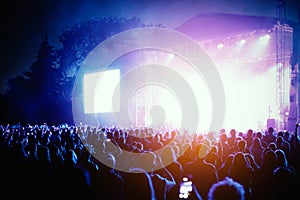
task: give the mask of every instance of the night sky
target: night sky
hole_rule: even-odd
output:
[[[138,17],[142,19],[144,23],[151,23],[156,24],[160,23],[169,28],[175,28],[198,14],[205,12],[213,12],[230,13],[263,16],[276,16],[276,0],[254,0],[250,1],[240,0],[168,0],[109,0],[105,1],[101,0],[31,0],[22,1],[13,0],[9,1],[1,1],[0,5],[1,13],[1,46],[0,87],[0,92],[4,92],[6,87],[6,83],[8,79],[18,75],[27,70],[34,59],[38,47],[43,37],[47,33],[51,44],[57,47],[59,45],[58,41],[58,37],[65,28],[74,24],[93,17],[106,17],[110,16],[131,17]],[[286,0],[288,20],[298,21],[298,15],[299,3],[295,0]]]

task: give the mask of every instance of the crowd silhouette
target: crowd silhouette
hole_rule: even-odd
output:
[[[176,130],[156,130],[149,128],[133,128],[101,127],[82,124],[76,126],[67,124],[57,125],[49,125],[45,123],[40,125],[24,125],[12,126],[8,124],[0,126],[0,167],[1,194],[10,198],[28,197],[32,199],[51,198],[80,199],[110,197],[107,199],[132,199],[147,199],[151,200],[180,199],[181,181],[190,180],[192,184],[186,199],[216,200],[223,199],[250,200],[273,199],[299,199],[300,183],[299,179],[300,167],[300,141],[297,131],[299,125],[296,124],[294,132],[278,131],[271,127],[264,131],[255,131],[250,129],[244,132],[239,132],[235,129],[227,130],[223,129],[215,133],[199,134]]]

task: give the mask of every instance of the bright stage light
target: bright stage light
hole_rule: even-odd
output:
[[[246,42],[246,40],[245,39],[241,39],[241,40],[236,42],[237,47],[238,46],[241,46],[245,44]]]
[[[120,80],[120,69],[115,69],[117,70],[112,70],[101,72],[86,74],[84,76],[83,84],[84,84],[83,88],[84,98],[84,113],[103,113],[107,112],[118,111],[120,106],[118,101],[113,101],[113,98],[120,98],[120,93],[118,85]],[[113,102],[117,102],[116,105],[113,105]]]
[[[261,37],[259,38],[262,43],[264,44],[268,42],[270,38],[270,36],[271,35],[267,34],[263,36],[259,36]]]
[[[246,55],[250,56],[248,57],[259,58],[261,61],[260,57],[263,57],[268,54],[273,54],[274,50],[272,45],[269,45],[269,42],[271,37],[269,34],[265,34],[267,35],[260,36],[258,40],[256,37],[256,39],[248,43],[249,45],[248,51]]]
[[[172,53],[168,55],[168,59],[171,60],[174,58],[174,54]]]
[[[224,44],[223,43],[219,43],[217,46],[217,47],[220,51],[224,46]]]
[[[269,117],[269,107],[273,111],[271,114],[274,119],[278,118],[276,102],[276,63],[270,63],[266,64],[264,55],[268,52],[272,52],[271,45],[263,45],[272,38],[267,34],[260,37],[253,38],[254,40],[247,38],[237,40],[237,47],[234,43],[231,46],[219,41],[211,46],[209,53],[216,57],[212,56],[215,61],[224,60],[217,65],[217,69],[220,74],[224,86],[225,94],[225,103],[226,109],[223,127],[228,130],[234,128],[240,131],[244,131],[248,129],[258,129],[265,126],[263,125]],[[164,125],[175,128],[180,128],[183,120],[180,102],[174,91],[160,85],[153,85],[149,84],[142,87],[133,93],[128,103],[129,123],[158,127]],[[143,59],[141,52],[132,52],[113,63],[113,66],[123,66],[125,71],[130,71],[131,66],[137,66],[137,65],[162,63],[171,70],[176,71],[181,77],[185,79],[191,88],[196,99],[199,113],[199,125],[196,131],[203,132],[208,131],[212,118],[213,109],[210,93],[204,79],[190,70],[190,64],[180,57],[170,52],[164,52],[148,53],[144,63],[142,59],[135,59],[138,54]],[[157,74],[145,74],[134,79],[122,80],[120,84],[120,88],[114,89],[120,81],[120,72],[119,69],[91,74],[84,75],[84,113],[105,113],[101,116],[101,120],[105,119],[107,112],[112,112],[112,100],[114,92],[124,94],[117,89],[121,89],[136,82],[142,82],[153,75],[157,76]],[[136,100],[141,93],[144,94],[145,104],[141,119],[137,113]],[[219,53],[225,46],[229,49],[224,53]],[[243,47],[247,43],[248,49]],[[102,77],[100,82],[98,77]]]
[[[240,131],[245,131],[248,129],[258,129],[260,123],[265,123],[265,122],[269,115],[268,110],[269,106],[274,111],[276,108],[276,78],[275,67],[270,66],[267,70],[259,71],[260,67],[259,65],[253,65],[251,69],[238,63],[233,65],[218,65],[218,67],[224,86],[226,98],[226,111],[224,127],[227,131],[233,128]]]

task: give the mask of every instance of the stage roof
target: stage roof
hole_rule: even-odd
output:
[[[270,29],[275,25],[277,21],[276,17],[256,16],[245,15],[225,13],[219,13],[210,12],[206,13],[202,13],[192,18],[181,25],[175,28],[175,30],[179,31],[189,36],[198,41],[207,40],[221,37],[228,36],[235,34],[240,34],[249,32],[257,30],[266,29],[266,30]],[[288,24],[293,27],[297,23],[288,20]]]

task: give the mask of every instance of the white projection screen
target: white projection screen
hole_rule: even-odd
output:
[[[85,74],[83,79],[84,113],[99,113],[118,112],[120,109],[120,100],[113,101],[113,98],[120,98],[120,90],[119,86],[120,76],[120,69],[115,69],[113,70],[104,71],[93,73]],[[114,101],[114,105],[113,104]]]

